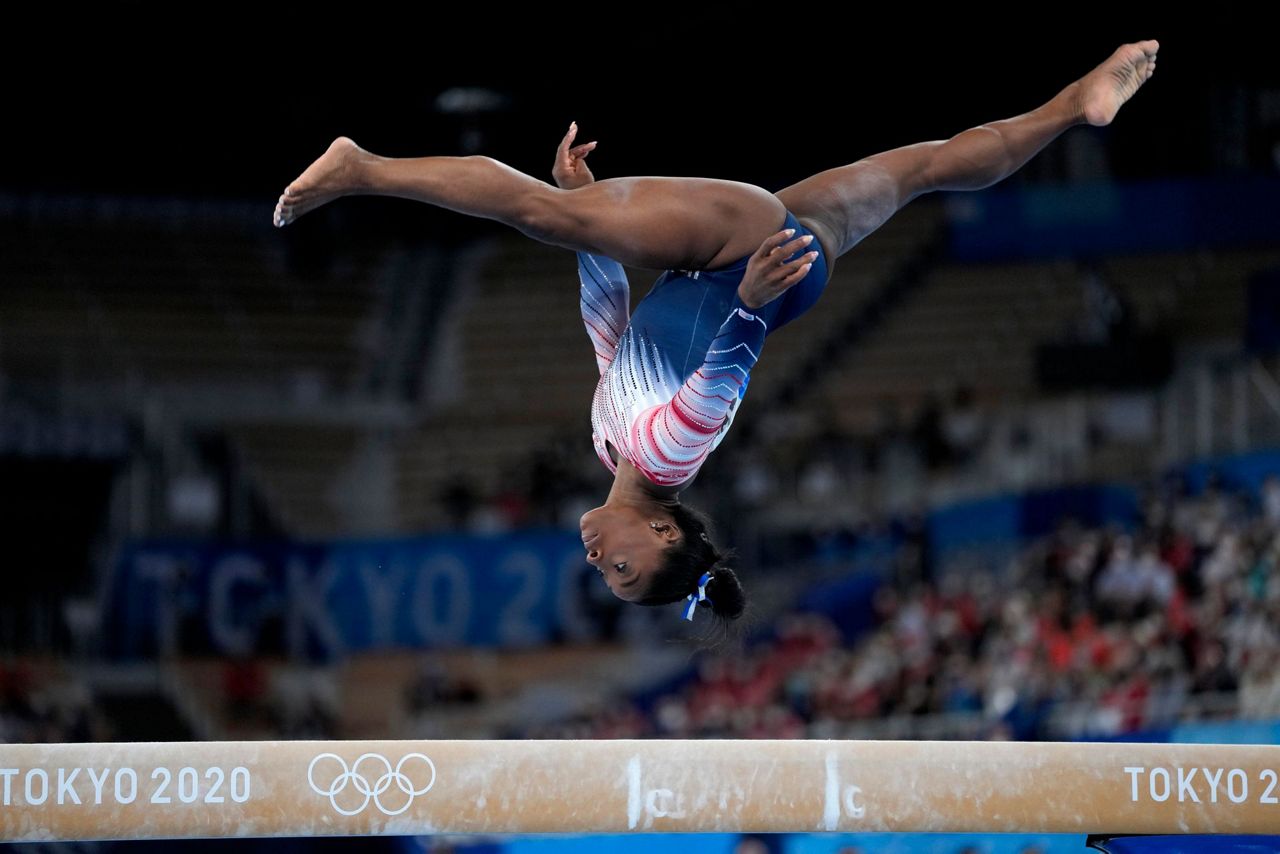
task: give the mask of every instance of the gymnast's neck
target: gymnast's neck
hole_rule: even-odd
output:
[[[644,508],[659,507],[668,509],[679,505],[679,493],[687,484],[676,486],[663,486],[653,483],[629,461],[624,458],[618,461],[615,478],[605,504],[623,504]]]

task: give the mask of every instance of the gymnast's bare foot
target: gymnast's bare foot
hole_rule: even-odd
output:
[[[1147,40],[1121,46],[1106,60],[1079,81],[1079,110],[1085,121],[1094,126],[1105,126],[1111,122],[1120,108],[1154,72],[1159,44],[1157,40]]]
[[[288,186],[278,200],[273,216],[273,222],[278,228],[292,222],[299,217],[335,199],[359,189],[359,160],[368,154],[347,137],[339,137],[332,142],[328,149]]]

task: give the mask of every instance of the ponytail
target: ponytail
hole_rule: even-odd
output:
[[[671,511],[676,526],[684,535],[679,542],[667,548],[664,562],[654,574],[649,588],[637,604],[656,606],[668,604],[693,597],[690,607],[710,608],[715,616],[726,622],[741,617],[746,607],[746,597],[737,575],[726,563],[732,556],[731,552],[718,550],[709,537],[710,519],[700,512],[678,503]],[[710,575],[702,588],[706,597],[699,597],[700,581],[704,574]]]

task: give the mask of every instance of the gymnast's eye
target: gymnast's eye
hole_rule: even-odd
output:
[[[614,568],[620,572],[624,572],[627,565],[624,561],[620,563],[616,564],[615,563]]]

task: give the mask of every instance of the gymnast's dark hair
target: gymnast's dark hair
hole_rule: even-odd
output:
[[[683,534],[681,541],[666,548],[664,563],[658,568],[646,593],[637,603],[643,605],[662,605],[685,600],[688,595],[697,592],[699,579],[704,572],[710,572],[712,576],[706,588],[707,602],[699,602],[699,610],[708,609],[725,623],[741,616],[746,608],[745,593],[734,571],[724,564],[732,557],[732,551],[720,551],[711,541],[710,520],[706,515],[682,504],[670,508],[675,524]]]

